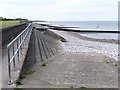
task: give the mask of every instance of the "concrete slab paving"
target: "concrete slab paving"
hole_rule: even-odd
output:
[[[50,59],[51,63],[48,63],[45,67],[41,67],[39,63],[34,66],[33,70],[35,70],[35,73],[27,77],[22,81],[23,85],[19,86],[25,88],[40,88],[47,87],[51,88],[57,87],[61,88],[68,87],[66,88],[73,87],[77,87],[79,88],[83,86],[89,88],[118,88],[118,71],[117,67],[112,65],[108,63],[106,63],[106,60],[108,60],[112,59],[103,55],[95,54],[91,53],[93,54],[87,53],[89,54],[77,53],[62,53]],[[47,62],[49,60],[48,58]]]

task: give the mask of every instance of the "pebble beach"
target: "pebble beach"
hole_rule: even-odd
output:
[[[65,52],[69,52],[82,53],[96,53],[105,55],[115,60],[118,60],[118,44],[114,43],[108,43],[95,41],[89,40],[90,41],[86,40],[80,39],[80,37],[78,37],[77,32],[75,36],[75,33],[72,34],[68,32],[63,31],[51,30],[54,32],[64,37],[67,41],[68,42],[62,43],[62,46]]]

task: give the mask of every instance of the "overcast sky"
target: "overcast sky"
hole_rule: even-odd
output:
[[[13,18],[26,18],[32,20],[37,20],[58,21],[94,21],[99,20],[104,21],[108,21],[112,20],[113,21],[118,19],[118,1],[120,0],[1,0],[0,3],[0,16],[4,17]]]

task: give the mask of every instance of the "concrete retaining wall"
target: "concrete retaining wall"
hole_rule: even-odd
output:
[[[63,37],[53,32],[52,29],[46,29],[46,32],[45,33],[53,37],[54,38],[63,42],[66,42],[66,39]]]
[[[2,33],[2,45],[9,43],[12,39],[13,39],[21,32],[27,27],[27,23],[23,23],[23,24],[16,25],[7,27],[1,28],[0,33]]]

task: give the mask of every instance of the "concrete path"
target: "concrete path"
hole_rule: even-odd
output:
[[[36,71],[32,74],[31,75],[27,75],[27,77],[22,80],[22,84],[24,84],[17,87],[28,88],[53,88],[58,87],[56,88],[61,88],[68,87],[66,88],[75,87],[82,88],[80,87],[93,88],[118,88],[118,69],[116,65],[111,64],[111,62],[109,62],[114,60],[104,55],[95,53],[72,53],[64,52],[64,51],[60,53],[48,58],[44,59],[44,64],[45,62],[46,66],[43,66],[41,60],[40,62],[40,58],[38,58],[37,63],[35,63],[31,68],[30,66],[29,71]],[[28,62],[35,60],[33,59],[28,59],[30,60],[25,62]],[[36,46],[36,49],[39,49],[39,46]],[[35,54],[37,55],[41,52],[35,51],[39,53]],[[35,36],[40,35],[40,36],[43,34],[38,34]],[[29,50],[32,50],[30,47]],[[29,66],[28,64],[27,68]],[[43,40],[43,37],[42,38]]]
[[[0,61],[2,64],[2,87],[5,88],[8,84],[8,79],[9,81],[8,76],[8,63],[7,50],[6,45],[2,47],[2,60]]]
[[[0,45],[0,90],[2,87],[2,47]],[[0,42],[1,42],[1,41],[0,40]]]
[[[50,87],[57,87],[61,88],[66,87],[78,87],[78,88],[83,86],[89,88],[117,88],[118,86],[118,82],[117,67],[114,66],[108,63],[105,62],[111,58],[107,58],[98,54],[99,55],[95,54],[93,57],[93,54],[88,54],[72,53],[62,53],[50,59],[47,59],[51,61],[52,62],[48,64],[44,67],[42,67],[40,63],[38,64],[33,68],[31,69],[35,70],[35,73],[22,80],[23,85],[21,87],[37,88]]]

